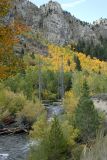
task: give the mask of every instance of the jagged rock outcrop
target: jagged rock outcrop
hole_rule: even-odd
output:
[[[63,11],[60,5],[56,2],[54,2],[50,1],[49,3],[40,7],[40,9],[42,13],[43,32],[46,39],[51,42],[54,43],[60,44],[64,44],[69,42],[72,36],[72,32],[69,25],[69,22],[67,22],[64,16]]]
[[[93,41],[95,45],[100,44],[100,37],[107,38],[107,19],[102,19],[98,22],[96,22],[93,24],[89,24],[78,19],[73,16],[69,13],[65,11],[63,11],[60,4],[56,2],[50,1],[47,4],[43,5],[39,8],[28,0],[15,0],[14,7],[14,17],[19,20],[23,22],[27,25],[30,26],[32,31],[33,35],[36,33],[39,33],[44,36],[43,37],[49,41],[49,42],[63,45],[72,42],[76,43],[81,39],[82,39],[86,41]]]
[[[72,36],[71,41],[78,42],[78,40],[82,39],[86,41],[88,41],[92,40],[95,44],[100,42],[98,42],[98,39],[95,32],[92,30],[92,28],[91,24],[89,24],[85,22],[81,21],[73,16],[71,16],[71,14],[67,12],[64,12],[64,16],[67,21],[68,23],[69,21],[70,30],[72,30]]]
[[[93,27],[94,31],[99,39],[101,37],[107,39],[107,19],[105,19],[107,18],[103,19],[102,18],[98,20],[93,23]]]

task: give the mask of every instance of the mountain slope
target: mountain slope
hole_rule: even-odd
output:
[[[47,4],[43,5],[39,8],[37,6],[30,2],[26,0],[15,0],[14,6],[13,13],[14,18],[19,20],[27,25],[31,27],[31,31],[33,35],[38,34],[42,35],[43,39],[45,39],[50,43],[58,44],[61,45],[65,45],[71,43],[78,45],[79,42],[82,41],[86,43],[86,45],[82,47],[81,47],[80,51],[85,52],[89,55],[91,51],[88,53],[89,47],[91,47],[93,43],[94,46],[101,46],[100,47],[100,48],[105,46],[105,41],[107,38],[107,19],[102,19],[91,24],[82,21],[76,18],[69,13],[65,11],[63,11],[59,3],[51,1]],[[104,39],[104,44],[102,43],[102,39]],[[94,47],[93,46],[93,51],[94,49]],[[12,17],[12,15],[9,16]],[[101,56],[97,57],[100,58],[100,57]],[[35,46],[34,49],[35,51]]]

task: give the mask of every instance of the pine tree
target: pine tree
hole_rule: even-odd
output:
[[[68,146],[67,142],[64,137],[59,123],[57,118],[55,117],[52,123],[52,124],[49,134],[47,135],[46,136],[42,141],[40,145],[35,149],[37,150],[32,151],[31,155],[30,160],[66,160],[70,158],[69,146]]]
[[[76,68],[79,72],[80,71],[82,70],[79,58],[75,55],[74,56],[74,61],[76,64]]]
[[[48,145],[47,144],[48,148],[48,160],[67,160],[68,150],[68,146],[66,141],[64,137],[59,123],[57,118],[55,117],[53,121],[52,126],[50,131]]]
[[[80,137],[82,141],[83,139],[83,143],[84,142],[88,141],[96,135],[96,131],[98,130],[99,126],[99,117],[98,113],[95,108],[93,102],[90,97],[89,94],[89,90],[86,80],[83,85],[82,91],[82,95],[81,96],[77,107],[75,111],[75,117],[74,121],[75,127],[79,129],[80,131]]]

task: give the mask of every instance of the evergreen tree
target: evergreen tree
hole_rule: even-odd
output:
[[[32,150],[32,151],[31,155],[30,160],[66,160],[70,158],[70,154],[69,149],[67,142],[64,137],[59,123],[57,118],[55,117],[52,123],[51,129],[50,130],[49,135],[46,135],[46,136],[42,141],[40,145],[35,149],[37,150]]]
[[[48,148],[48,160],[67,160],[68,150],[68,145],[64,137],[59,123],[57,118],[55,117],[53,121],[49,136],[48,145],[47,144]]]
[[[79,56],[74,55],[74,61],[76,64],[76,68],[79,72],[80,71],[82,70],[79,58],[77,57]]]
[[[94,40],[87,41],[89,40],[85,41],[82,39],[78,41],[77,45],[75,45],[75,50],[79,52],[83,52],[84,54],[88,56],[88,54],[91,58],[95,57],[101,60],[105,60],[103,61],[107,60],[107,53],[106,55],[107,49],[107,42],[106,44],[107,40],[107,39],[106,39],[102,37],[100,37],[99,40],[101,43],[100,45],[95,45],[93,41]]]
[[[93,101],[91,99],[89,95],[89,90],[86,80],[83,85],[82,92],[78,105],[75,111],[75,116],[74,123],[75,127],[79,129],[80,131],[80,135],[81,141],[82,139],[84,143],[85,142],[92,138],[96,135],[96,131],[98,130],[99,126],[99,118],[98,113],[94,107]]]

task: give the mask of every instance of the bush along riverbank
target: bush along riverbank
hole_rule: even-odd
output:
[[[32,125],[36,120],[39,115],[44,111],[44,107],[43,106],[36,97],[35,101],[28,100],[23,94],[24,93],[15,93],[6,88],[2,85],[0,85],[0,135],[7,134],[12,134],[26,132],[26,134],[30,130]]]

